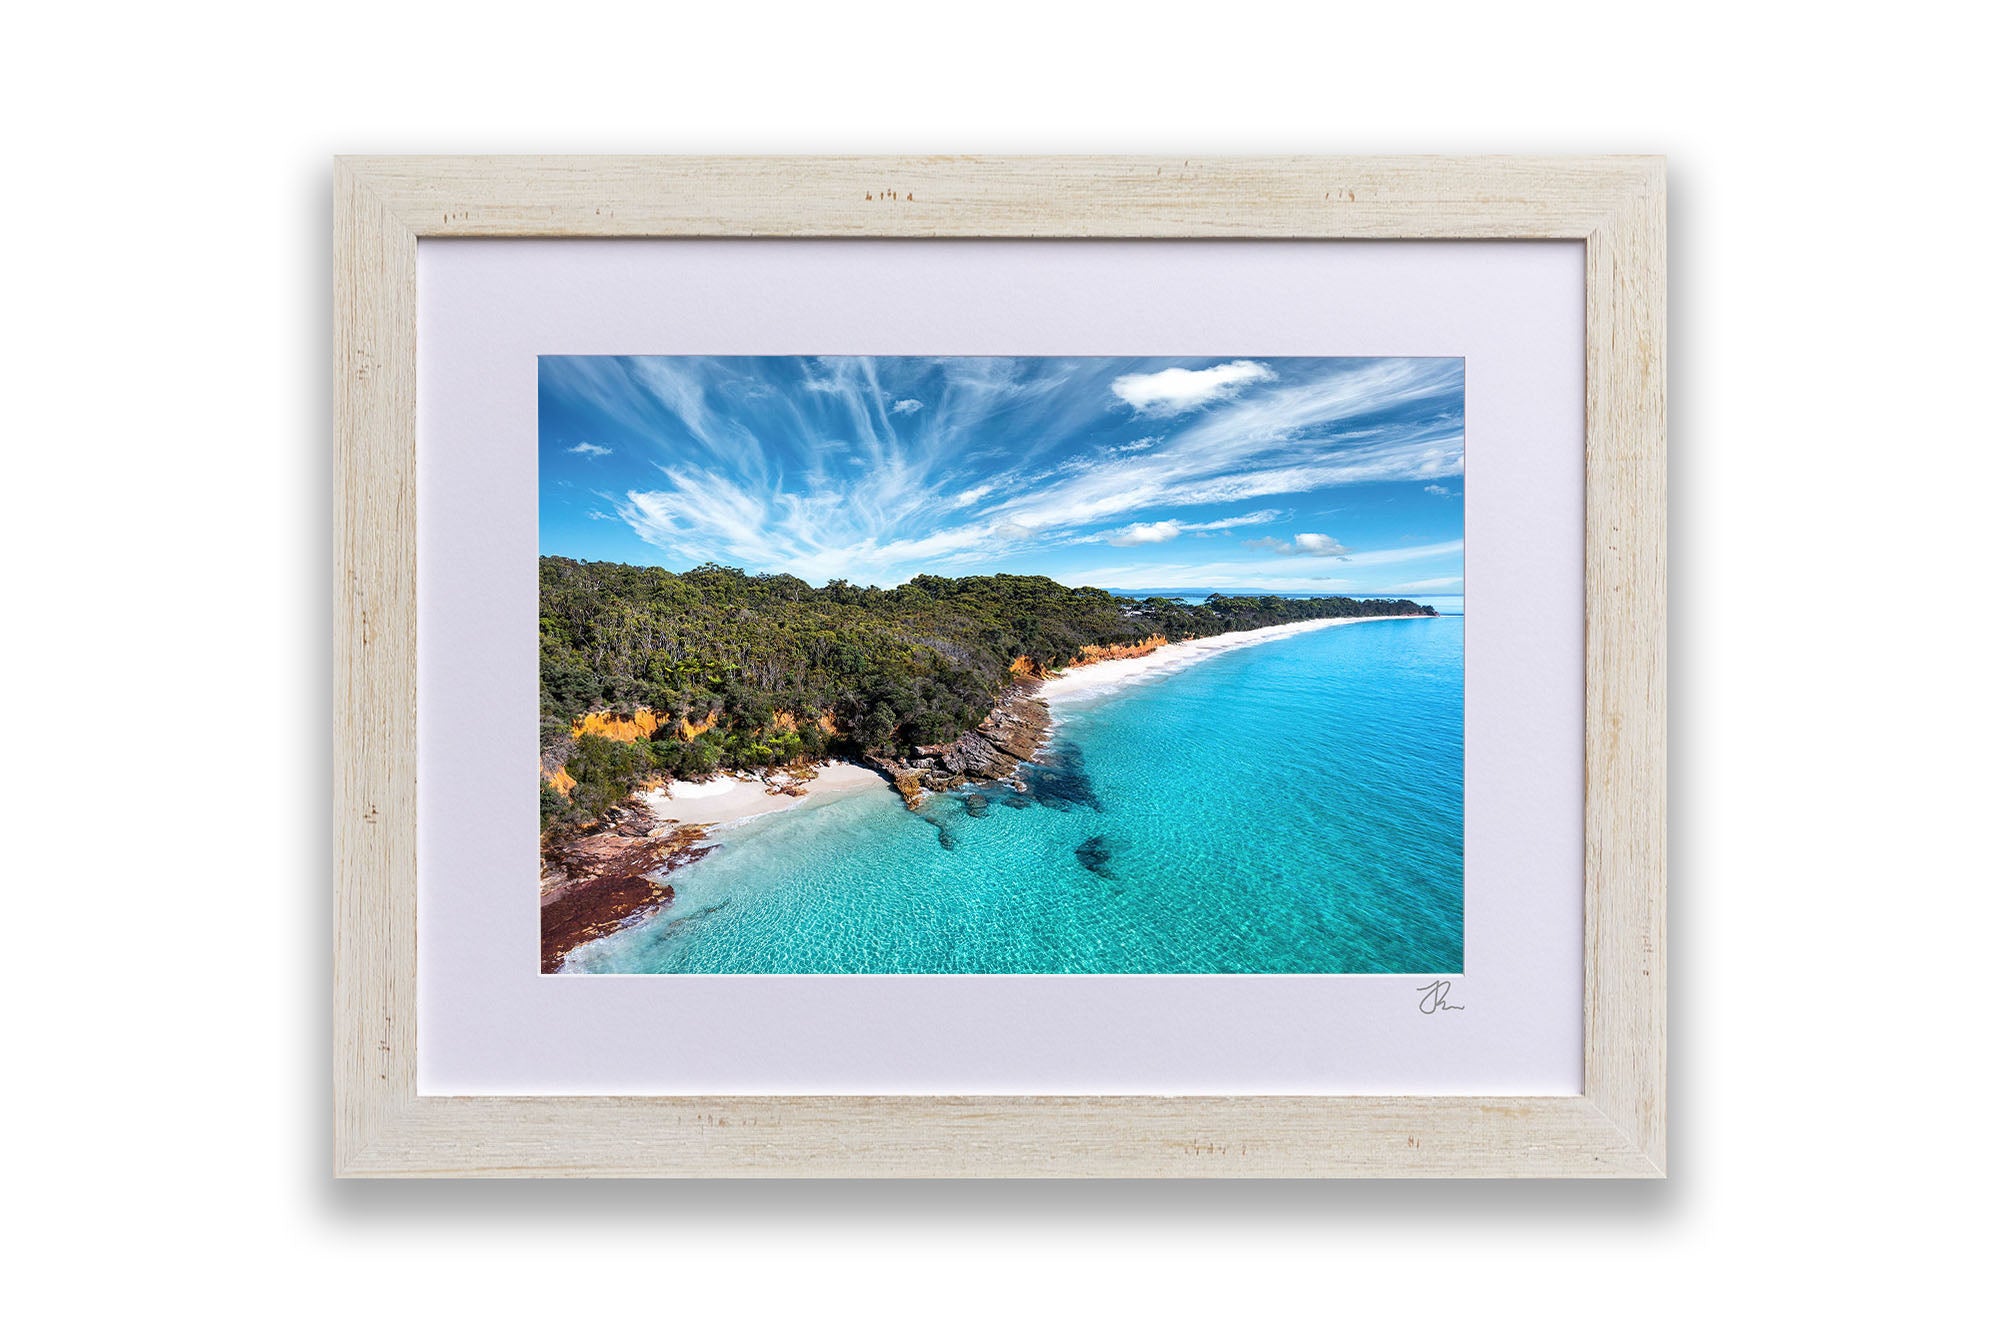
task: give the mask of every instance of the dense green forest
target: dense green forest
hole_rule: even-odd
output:
[[[544,557],[540,565],[541,746],[544,775],[562,768],[577,784],[566,796],[543,780],[543,827],[589,822],[623,797],[649,772],[696,778],[726,767],[757,767],[840,752],[905,756],[917,746],[947,743],[980,722],[1012,679],[1019,662],[1042,671],[1071,664],[1085,645],[1130,645],[1157,636],[1173,641],[1302,620],[1350,616],[1434,614],[1409,600],[1212,595],[1201,603],[1117,597],[1096,588],[1071,588],[1040,576],[917,577],[894,589],[860,588],[837,579],[818,589],[791,575],[754,575],[710,564],[679,575],[662,569]],[[676,722],[713,725],[688,739],[672,726],[631,742],[571,733],[574,719],[598,709],[628,715],[643,707]]]

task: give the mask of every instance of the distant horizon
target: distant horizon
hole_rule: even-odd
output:
[[[922,573],[951,578],[1014,572],[1133,596],[1235,595],[1442,598],[1463,597],[1463,362],[1456,358],[868,358],[541,357],[540,364],[541,553],[683,571],[709,563],[806,580],[895,587]]]
[[[783,570],[753,570],[720,562],[710,562],[678,570],[656,562],[610,561],[590,561],[585,558],[549,552],[541,558],[571,559],[584,563],[616,563],[635,568],[650,568],[681,577],[707,565],[736,571],[748,577],[794,577],[821,591],[832,581],[844,581],[853,586],[891,590],[918,577],[962,578],[985,577],[1045,577],[1071,588],[1092,587],[1122,597],[1175,597],[1204,596],[1215,593],[1232,596],[1273,596],[1285,598],[1342,597],[1359,600],[1396,598],[1420,602],[1427,598],[1464,600],[1464,594],[1456,592],[1435,592],[1419,594],[1391,591],[1300,592],[1261,588],[1219,588],[1213,587],[1139,588],[1067,583],[1050,575],[1003,569],[981,574],[945,574],[922,569],[901,582],[884,588],[882,584],[854,584],[852,580],[830,579],[815,583]]]

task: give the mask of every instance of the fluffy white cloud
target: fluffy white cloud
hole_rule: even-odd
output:
[[[913,413],[922,409],[924,405],[919,399],[902,399],[892,403],[891,412],[900,415]]]
[[[570,453],[590,457],[598,457],[607,456],[613,452],[610,448],[597,445],[586,442],[581,442],[566,451]]]
[[[1136,523],[1119,530],[1106,539],[1111,546],[1124,547],[1168,541],[1181,535],[1185,530],[1181,524],[1173,519],[1148,523]]]
[[[1280,553],[1316,557],[1345,559],[1349,554],[1348,548],[1326,534],[1312,533],[1299,533],[1290,541],[1269,537],[1246,541],[1246,545]]]
[[[1111,382],[1111,392],[1138,412],[1156,415],[1175,415],[1218,399],[1232,397],[1250,384],[1275,378],[1275,373],[1262,364],[1247,360],[1239,360],[1199,370],[1172,368],[1148,374],[1130,374],[1121,376]]]

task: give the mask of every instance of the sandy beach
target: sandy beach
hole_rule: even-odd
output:
[[[840,760],[823,763],[815,775],[801,783],[787,772],[775,771],[767,778],[720,775],[700,783],[676,781],[640,792],[640,797],[659,819],[719,826],[791,808],[815,797],[842,794],[888,785],[885,777],[872,769]]]
[[[1143,657],[1111,660],[1069,668],[1045,680],[1039,693],[1054,706],[1068,700],[1099,694],[1157,676],[1174,672],[1213,655],[1302,633],[1397,617],[1355,617],[1301,621],[1168,644]]]

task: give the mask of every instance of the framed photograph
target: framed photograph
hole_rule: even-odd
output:
[[[1655,1176],[1665,1174],[1665,630],[1664,165],[1656,158],[532,158],[341,158],[336,164],[336,1172],[354,1176]]]

